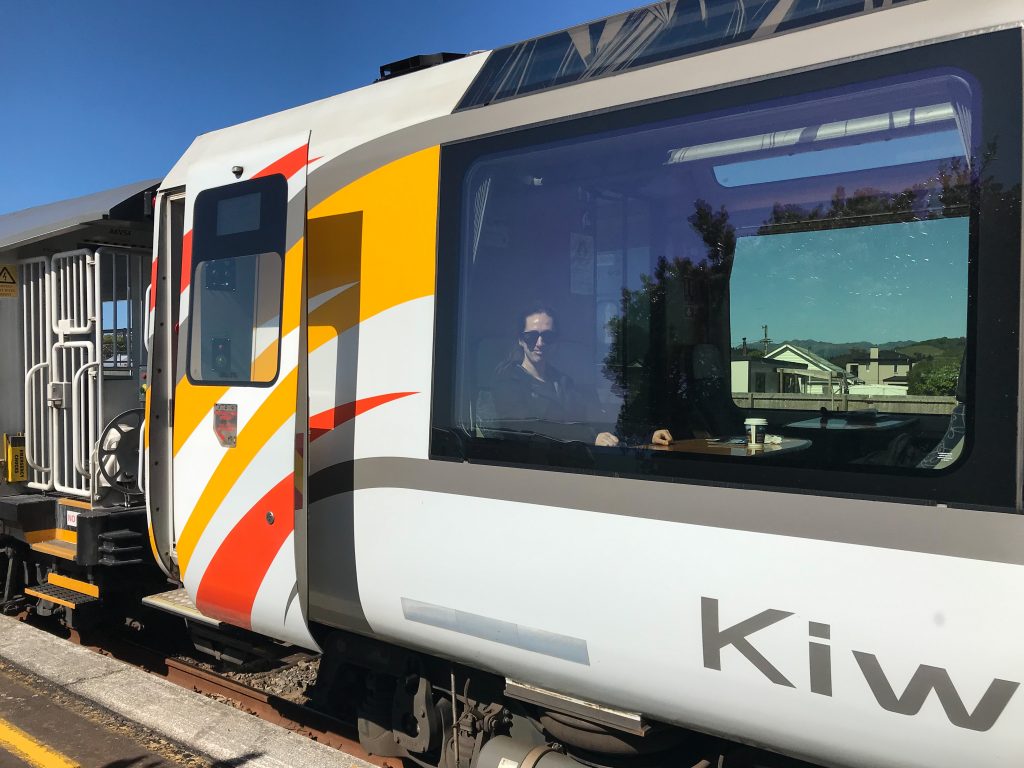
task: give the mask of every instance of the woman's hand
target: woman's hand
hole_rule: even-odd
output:
[[[658,429],[653,434],[652,439],[652,443],[656,445],[662,445],[666,446],[672,444],[673,438],[668,429]]]
[[[608,432],[603,432],[598,434],[593,445],[611,447],[616,445],[619,443],[619,439],[614,435]]]

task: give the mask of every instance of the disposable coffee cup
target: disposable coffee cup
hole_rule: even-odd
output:
[[[764,446],[767,427],[767,420],[762,418],[748,418],[744,422],[748,446],[759,448]]]

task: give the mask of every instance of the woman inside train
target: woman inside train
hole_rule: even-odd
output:
[[[557,368],[551,361],[557,342],[555,311],[543,303],[535,302],[517,315],[515,342],[505,360],[497,367],[493,393],[494,406],[498,422],[512,429],[520,429],[528,422],[531,430],[558,439],[584,442],[598,446],[612,447],[619,444],[620,438],[611,432],[597,430],[589,418],[601,410],[596,397],[588,395],[577,387],[571,378]],[[649,442],[659,445],[668,445],[674,440],[668,429],[658,428],[650,436]]]

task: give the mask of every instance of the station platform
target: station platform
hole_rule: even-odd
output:
[[[0,674],[5,666],[24,676],[0,675],[0,686],[12,689],[0,695],[0,765],[62,765],[59,756],[69,765],[82,767],[124,765],[149,766],[205,763],[209,766],[244,766],[248,768],[375,768],[370,764],[245,713],[229,705],[185,689],[122,662],[80,647],[12,618],[0,617]],[[68,709],[66,714],[46,710],[46,706],[62,706],[59,696],[48,697],[32,686],[32,679],[113,715],[184,750],[179,757],[173,748],[149,755],[145,738],[136,738],[132,744],[118,744],[97,725],[92,730]],[[138,756],[128,756],[133,746],[143,750]],[[35,716],[28,717],[30,702]]]

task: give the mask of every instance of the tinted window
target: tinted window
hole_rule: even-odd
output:
[[[474,107],[558,86],[590,79],[749,40],[759,39],[856,14],[880,10],[860,0],[762,0],[755,4],[741,0],[702,0],[698,3],[659,3],[502,48],[492,53],[460,103],[459,109]],[[896,4],[914,0],[892,0]]]
[[[1004,32],[934,45],[858,62],[450,145],[442,148],[440,226],[431,457],[658,479],[1013,510],[1019,488],[1016,456],[1017,328],[1020,267],[1021,106],[1019,98],[982,98],[1020,88],[1020,35]],[[903,230],[902,245],[919,236],[919,226],[956,244],[958,220],[966,218],[966,286],[948,306],[954,317],[966,300],[966,328],[963,337],[893,339],[900,351],[940,367],[921,382],[937,412],[905,414],[915,395],[874,396],[873,414],[842,414],[858,393],[837,391],[834,372],[826,430],[820,429],[820,405],[799,407],[800,397],[819,404],[827,393],[793,391],[811,379],[809,362],[757,365],[764,328],[734,334],[732,296],[719,286],[739,278],[746,246],[774,236],[845,236],[843,230]],[[559,421],[587,434],[559,435],[498,420],[493,395],[497,367],[514,353],[524,328],[516,312],[538,293],[557,315],[549,360],[567,376],[586,408]],[[775,179],[769,166],[754,168],[764,179],[727,187],[712,169],[781,155],[838,149],[878,139],[869,130],[887,112],[891,141],[917,135],[934,137],[933,157],[898,164],[879,152],[880,161],[860,168],[838,153],[829,174]],[[765,419],[768,434],[811,443],[751,456],[742,444],[693,436],[719,445],[718,452],[648,449],[653,429],[693,423],[705,416],[707,434],[731,434],[749,418]],[[847,365],[827,349],[814,353],[862,379],[885,362],[888,344],[880,341]],[[608,250],[623,252],[622,293],[598,314]],[[747,392],[732,392],[734,354],[752,360]],[[964,154],[948,156],[947,108],[924,109],[951,103]],[[622,440],[615,449],[585,443],[598,430],[612,430]],[[607,359],[615,344],[614,321],[624,328],[622,357]],[[772,346],[820,337],[784,338],[764,321]],[[673,181],[683,193],[665,195],[667,173],[687,169]],[[906,95],[919,102],[912,126],[906,123]],[[893,296],[875,306],[907,314]],[[764,397],[773,396],[798,407],[767,407]],[[800,142],[786,147],[787,131],[799,129]],[[644,145],[661,131],[669,131],[669,141]],[[619,209],[617,216],[598,215],[597,206]],[[905,374],[903,358],[892,365],[893,374]],[[792,434],[797,429],[821,430],[804,438]],[[840,343],[877,341],[844,335]],[[857,258],[877,259],[874,246]]]
[[[456,382],[462,430],[497,440],[539,439],[637,447],[736,461],[765,457],[827,468],[886,466],[911,472],[950,466],[963,451],[963,430],[945,439],[958,399],[958,377],[967,342],[969,230],[977,89],[965,75],[933,74],[897,82],[880,82],[805,98],[482,157],[467,173],[463,211],[461,331]],[[748,418],[767,419],[767,444],[747,447]]]
[[[287,195],[287,184],[283,176],[276,175],[202,192],[196,199],[194,218],[193,271],[191,285],[189,376],[198,383],[246,383],[265,384],[274,381],[278,372],[284,241]]]

